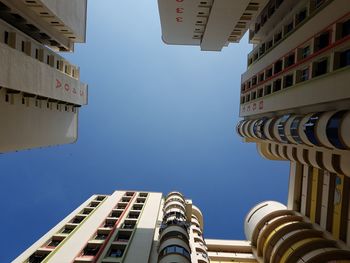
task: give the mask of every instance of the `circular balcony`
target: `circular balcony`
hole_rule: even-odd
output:
[[[186,210],[185,205],[181,202],[175,199],[175,200],[173,199],[166,203],[165,208],[164,206],[165,211],[166,211],[173,208],[178,208],[183,210],[184,211]]]
[[[184,247],[177,245],[170,245],[161,249],[158,258],[158,262],[161,263],[177,262],[190,263],[191,261],[191,256],[189,250]]]
[[[167,200],[168,199],[175,197],[177,197],[183,200],[184,200],[184,197],[180,192],[174,191],[172,192],[171,192],[167,195],[165,199]]]
[[[188,243],[189,237],[188,232],[181,226],[173,225],[169,225],[161,232],[160,239],[160,243],[161,243],[166,240],[172,238],[176,238],[184,240],[187,244]]]
[[[198,252],[196,254],[197,258],[197,262],[200,263],[207,263],[211,262],[209,261],[209,257],[206,253],[202,253]]]

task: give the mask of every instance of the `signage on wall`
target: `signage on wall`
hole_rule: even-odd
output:
[[[249,105],[243,105],[241,108],[242,112],[255,112],[259,110],[263,110],[264,108],[264,102],[262,99],[261,101],[248,104]]]
[[[67,83],[62,83],[60,80],[56,79],[56,89],[61,89],[68,93],[76,95],[78,93],[76,88],[74,86],[73,88]],[[80,97],[83,97],[85,94],[84,90],[82,89],[80,89],[79,92]]]
[[[180,6],[175,9],[176,15],[176,22],[178,23],[182,23],[183,21],[183,16],[180,14],[184,13],[184,8]],[[185,1],[186,0],[174,0],[178,3],[181,3]]]

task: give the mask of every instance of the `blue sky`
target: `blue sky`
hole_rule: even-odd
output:
[[[119,1],[106,0],[102,1],[89,1],[87,43],[83,45],[77,45],[75,53],[66,55],[73,63],[80,65],[82,80],[89,84],[89,105],[81,109],[79,123],[79,138],[76,144],[25,151],[0,155],[1,174],[0,195],[3,213],[0,218],[2,239],[0,262],[9,262],[45,233],[93,193],[104,193],[109,194],[118,189],[130,189],[156,191],[166,193],[174,189],[182,192],[203,210],[205,223],[205,236],[211,238],[243,239],[243,219],[250,208],[260,201],[270,199],[285,202],[287,197],[289,165],[285,162],[268,161],[259,156],[254,144],[243,144],[234,131],[238,118],[240,75],[246,69],[246,55],[251,48],[244,38],[239,45],[231,45],[220,52],[201,52],[199,47],[177,46],[166,46],[161,40],[159,15],[156,1],[138,0]]]

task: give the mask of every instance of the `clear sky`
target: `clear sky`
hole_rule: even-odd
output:
[[[72,62],[80,66],[82,80],[89,84],[89,104],[80,111],[78,143],[0,155],[1,174],[0,195],[2,207],[0,222],[1,244],[0,262],[8,262],[18,255],[91,195],[95,193],[109,194],[118,189],[134,189],[167,193],[172,190],[181,191],[204,211],[204,236],[210,238],[243,239],[243,220],[250,208],[261,201],[271,199],[286,203],[287,195],[289,166],[287,162],[268,161],[259,156],[254,144],[243,143],[235,133],[235,126],[238,120],[240,74],[246,70],[246,56],[251,48],[245,37],[240,44],[232,44],[221,52],[201,52],[199,47],[179,46],[166,46],[161,40],[160,20],[156,1],[142,0],[117,1],[113,0],[96,1],[89,0],[87,43],[76,47],[75,53],[66,55]]]

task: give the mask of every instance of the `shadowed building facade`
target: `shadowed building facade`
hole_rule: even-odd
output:
[[[284,160],[290,162],[290,174],[288,194],[287,214],[280,220],[276,218],[275,227],[288,218],[294,220],[304,227],[305,231],[289,243],[290,249],[299,251],[296,255],[300,255],[314,247],[326,250],[331,254],[338,248],[349,249],[350,245],[350,150],[350,91],[348,87],[350,79],[350,6],[348,0],[301,0],[239,1],[219,0],[209,1],[159,0],[159,6],[163,41],[168,44],[198,45],[203,50],[219,51],[230,43],[239,41],[245,32],[249,33],[249,42],[253,44],[253,49],[247,56],[247,71],[241,76],[240,99],[240,115],[242,119],[237,126],[237,132],[245,142],[256,143],[258,151],[263,157],[272,160]],[[278,229],[280,234],[275,238],[267,234],[272,228],[268,228],[260,241],[257,233],[250,237],[255,254],[265,262],[295,262],[285,259],[294,257],[276,252],[274,247],[287,232]],[[322,232],[322,241],[315,231],[306,231],[311,223],[314,229]],[[327,257],[322,258],[309,262],[323,262]],[[263,245],[266,240],[273,243],[266,243],[267,249]],[[288,246],[282,245],[283,252]]]
[[[0,134],[2,139],[0,145],[0,153],[75,142],[78,135],[78,116],[79,108],[87,103],[87,85],[80,82],[79,68],[60,56],[57,52],[73,52],[75,43],[85,42],[86,28],[86,18],[87,0],[0,0],[0,52],[1,56],[0,73],[0,101],[1,121]]]

